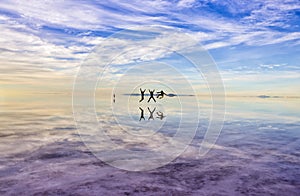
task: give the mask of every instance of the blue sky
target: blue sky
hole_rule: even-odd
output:
[[[45,83],[50,91],[59,88],[70,88],[72,79],[81,63],[90,51],[104,39],[119,30],[137,25],[158,25],[169,26],[181,29],[198,41],[208,50],[216,62],[222,75],[227,92],[259,94],[278,94],[299,95],[300,69],[300,2],[296,0],[205,0],[200,1],[188,0],[148,0],[140,1],[136,0],[128,1],[122,0],[100,1],[36,1],[5,1],[0,2],[0,62],[0,84],[5,90],[23,88],[28,90],[45,88]]]

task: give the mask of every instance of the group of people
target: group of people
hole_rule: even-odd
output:
[[[149,93],[149,97],[150,96],[147,102],[149,103],[152,99],[155,103],[156,102],[155,97],[155,89],[153,90],[148,89]],[[153,116],[156,109],[155,107],[152,111],[148,106],[147,108],[150,114],[148,120],[154,120],[154,118]],[[167,94],[162,90],[158,92],[157,93],[156,98],[160,99],[164,98],[165,94],[167,97]],[[142,102],[144,100],[146,89],[144,89],[144,90],[140,88],[141,98],[139,102]],[[166,117],[164,115],[161,111],[157,112],[156,111],[157,117],[155,118],[159,118],[161,120]],[[141,112],[140,118],[140,122],[142,119],[145,120],[144,114],[144,110],[140,107],[139,108]]]
[[[156,101],[154,97],[154,95],[155,89],[151,91],[149,88],[149,90],[150,96],[147,102],[150,102],[151,98],[155,103]],[[162,90],[158,92],[157,93],[156,99],[157,98],[161,99],[165,96],[163,95],[168,95]],[[142,102],[144,99],[146,89],[142,90],[140,87],[141,97],[141,98],[139,102]]]

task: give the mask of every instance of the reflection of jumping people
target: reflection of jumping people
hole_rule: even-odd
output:
[[[162,90],[158,92],[156,93],[158,93],[157,98],[161,99],[165,96],[163,95],[168,95]]]
[[[167,116],[164,116],[163,112],[160,111],[155,113],[159,116],[156,118],[159,118],[161,120]]]
[[[154,97],[154,94],[155,90],[152,91],[151,92],[149,88],[150,98],[148,100],[149,103],[151,99],[151,97],[154,101],[155,103],[156,101]]]
[[[150,119],[154,120],[153,113],[155,112],[156,108],[152,109],[154,110],[152,112],[149,107],[147,107],[150,114],[149,118],[147,119],[150,120]],[[153,90],[153,92],[154,92],[154,91]]]
[[[143,101],[144,99],[144,94],[146,90],[147,89],[143,90],[140,88],[141,96],[141,98],[139,102]]]
[[[141,110],[140,119],[139,121],[141,121],[141,119],[144,119],[145,121],[144,114],[144,110],[140,107],[138,108]]]

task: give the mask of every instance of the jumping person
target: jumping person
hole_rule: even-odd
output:
[[[153,91],[152,90],[151,92],[149,88],[150,98],[148,100],[149,103],[151,99],[153,99],[155,103],[156,101],[154,97],[155,88]]]
[[[139,102],[143,101],[144,99],[144,94],[146,90],[147,89],[143,90],[140,88],[141,96],[141,98]]]
[[[150,114],[149,118],[147,119],[150,120],[150,119],[154,120],[153,113],[155,112],[156,108],[156,106],[153,110],[152,112],[149,107],[147,107]]]
[[[158,92],[156,93],[158,93],[157,98],[161,99],[165,96],[163,95],[168,95],[162,90]]]

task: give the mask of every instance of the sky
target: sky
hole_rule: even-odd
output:
[[[24,1],[18,0],[14,1],[2,0],[0,6],[0,100],[6,97],[37,93],[53,94],[60,93],[71,93],[74,79],[81,64],[92,50],[111,35],[123,29],[144,25],[159,25],[179,29],[195,39],[207,50],[217,65],[225,86],[226,95],[261,95],[300,96],[300,2],[296,0],[187,0],[135,0],[129,1],[121,0],[81,1],[61,0],[45,1],[39,0]],[[167,46],[170,42],[165,41],[160,44]]]

